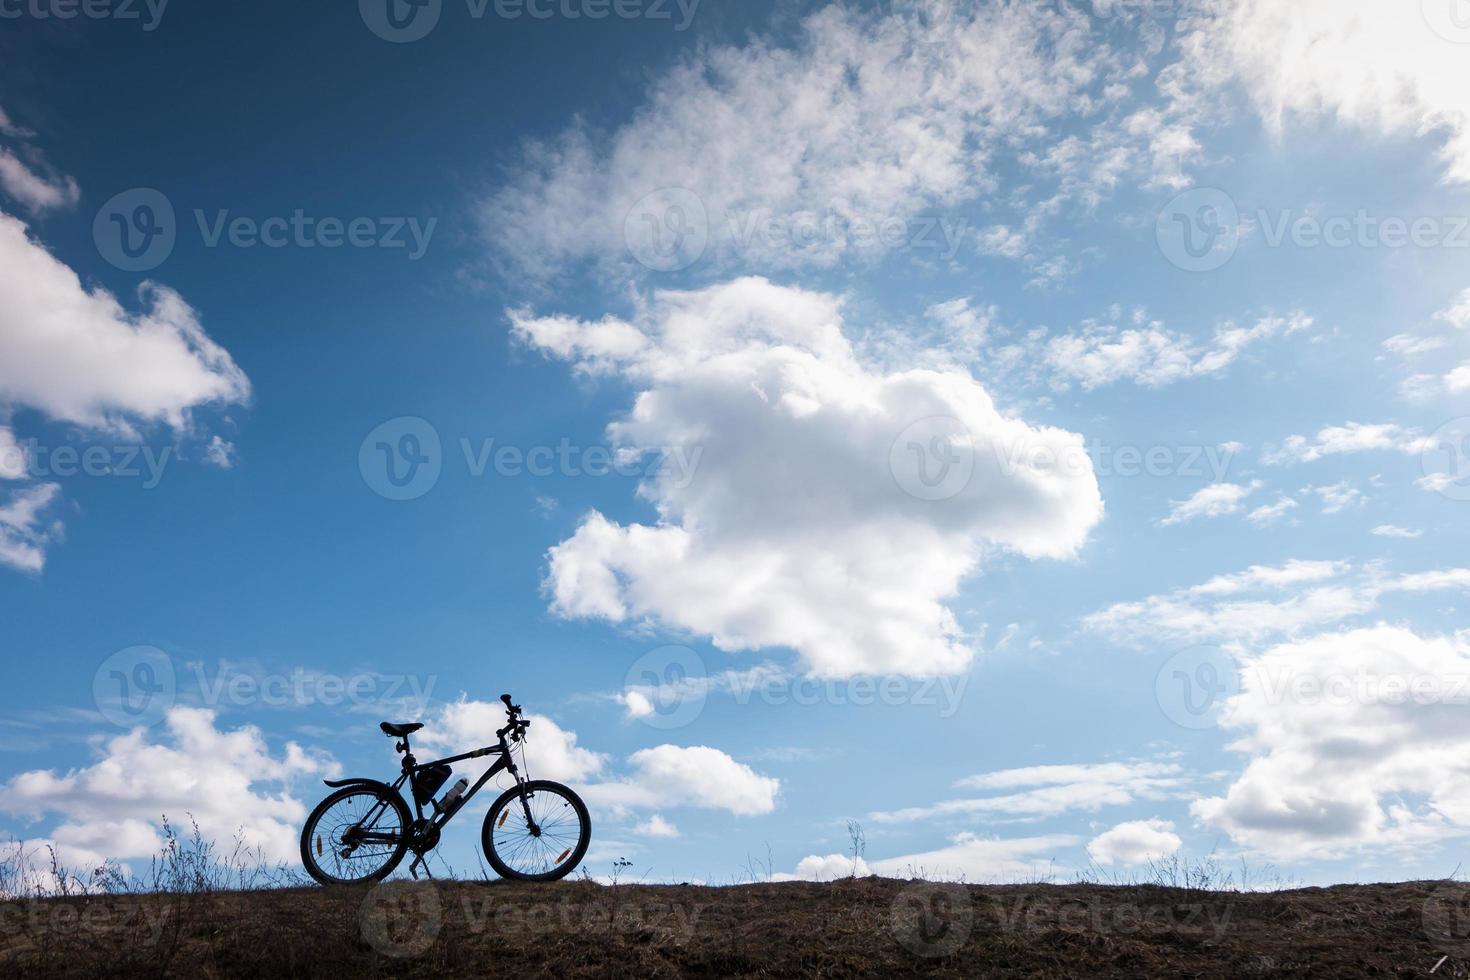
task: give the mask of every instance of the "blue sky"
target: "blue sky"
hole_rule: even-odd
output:
[[[1099,867],[1126,876],[1167,855],[1210,855],[1310,882],[1443,876],[1470,828],[1466,525],[1470,457],[1470,35],[1454,3],[894,3],[840,7],[719,2],[542,5],[405,4],[332,7],[103,6],[66,20],[62,3],[0,4],[0,603],[14,682],[0,692],[0,830],[73,860],[147,861],[163,812],[286,860],[324,774],[393,771],[379,719],[425,719],[429,744],[457,750],[482,742],[502,690],[534,711],[531,770],[576,784],[594,807],[593,874],[624,856],[653,880],[735,881],[758,859],[779,875],[840,874],[849,817],[865,826],[869,869],[998,880]],[[458,820],[443,856],[474,867],[475,816]]]

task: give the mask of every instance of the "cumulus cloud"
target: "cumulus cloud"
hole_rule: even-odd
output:
[[[725,810],[736,815],[757,815],[773,812],[781,782],[776,778],[764,776],[720,750],[704,746],[683,747],[666,744],[633,753],[628,760],[633,772],[625,778],[591,784],[584,787],[589,803],[607,807],[615,812],[681,806]]]
[[[1062,873],[1068,869],[1054,861],[1059,849],[1075,847],[1080,841],[1075,835],[1059,834],[1020,838],[983,838],[971,832],[961,832],[949,838],[950,844],[933,850],[870,861],[869,866],[873,873],[887,877],[977,881],[1007,881],[1035,880],[1040,872]]]
[[[677,827],[667,821],[660,815],[655,813],[646,820],[634,826],[634,833],[653,838],[676,838],[680,835]]]
[[[1182,845],[1182,840],[1174,831],[1174,823],[1154,817],[1153,819],[1122,822],[1092,839],[1086,847],[1089,857],[1099,865],[1106,866],[1114,865],[1137,866],[1160,860],[1177,852]]]
[[[150,283],[141,288],[142,311],[127,312],[112,295],[99,288],[85,289],[76,273],[28,237],[24,223],[0,213],[0,292],[8,300],[0,309],[0,402],[29,406],[53,418],[85,426],[131,432],[135,422],[157,422],[184,430],[192,409],[207,404],[241,404],[249,398],[250,383],[225,350],[207,336],[194,311],[171,289]]]
[[[806,881],[827,882],[853,877],[865,877],[873,873],[863,857],[839,854],[810,855],[800,860],[793,873],[777,873],[771,876],[775,881]]]
[[[1289,4],[1266,0],[1216,0],[1203,8],[1208,15],[1194,20],[1184,46],[1191,76],[1215,85],[1231,79],[1241,81],[1268,129],[1284,141],[1294,138],[1294,126],[1328,120],[1386,137],[1434,136],[1445,159],[1445,180],[1470,183],[1470,88],[1465,85],[1464,48],[1441,35],[1452,30],[1452,4],[1404,4],[1367,0],[1298,0]]]
[[[618,375],[638,389],[630,411],[607,428],[620,453],[636,455],[667,446],[698,450],[693,474],[662,465],[638,490],[658,509],[658,523],[624,525],[591,511],[571,537],[550,549],[546,584],[557,614],[622,622],[651,621],[710,637],[721,650],[793,647],[811,672],[828,677],[868,673],[944,674],[964,670],[974,651],[946,603],[989,551],[1011,551],[1033,559],[1075,556],[1103,512],[1097,482],[1080,436],[1002,415],[972,376],[958,369],[891,370],[862,362],[845,336],[839,298],[746,278],[695,292],[657,292],[632,323],[612,318],[588,323],[513,311],[512,328],[521,341],[588,372]]]
[[[77,274],[29,236],[25,223],[0,211],[0,346],[0,419],[19,408],[32,409],[51,419],[138,439],[140,426],[163,423],[180,435],[190,431],[194,410],[206,405],[244,404],[250,398],[250,383],[225,350],[207,336],[194,311],[173,290],[149,282],[140,287],[141,311],[129,311],[101,287],[85,288]],[[39,509],[53,502],[60,488],[54,484],[34,484],[13,494],[0,512],[0,563],[36,573],[42,569],[48,544],[59,536],[60,523],[39,524]],[[0,426],[0,480],[24,477],[26,463],[9,426]]]
[[[616,772],[609,756],[580,746],[577,734],[540,715],[528,715],[532,722],[524,748],[527,767],[534,778],[546,778],[575,785],[591,807],[619,818],[633,812],[689,807],[724,810],[736,815],[768,814],[775,808],[780,781],[760,774],[717,749],[702,746],[684,747],[666,744],[638,751],[629,756],[621,773]],[[504,724],[504,707],[498,702],[484,702],[463,698],[440,707],[417,737],[422,745],[450,754],[496,743],[495,731]],[[494,760],[490,758],[456,764],[472,779],[477,778]],[[644,833],[673,829],[655,814],[645,825]]]
[[[1249,486],[1222,482],[1203,487],[1184,501],[1171,501],[1170,514],[1158,522],[1162,526],[1178,525],[1200,517],[1211,518],[1237,513],[1241,509],[1243,501],[1263,485],[1259,481],[1253,481]]]
[[[56,815],[60,819],[49,836],[60,844],[117,859],[149,857],[162,846],[161,821],[165,815],[177,825],[192,817],[207,838],[228,842],[237,837],[269,861],[296,861],[298,853],[298,828],[308,812],[302,802],[290,794],[290,785],[297,777],[336,774],[336,764],[289,741],[282,755],[273,755],[260,731],[252,725],[225,731],[216,726],[216,713],[206,709],[175,707],[168,712],[159,740],[143,727],[96,743],[97,761],[70,771],[34,770],[20,773],[4,783],[0,809],[28,818]]]
[[[1207,826],[1228,833],[1238,844],[1280,860],[1327,856],[1367,845],[1415,844],[1463,834],[1470,829],[1470,741],[1461,719],[1470,700],[1470,650],[1464,636],[1423,636],[1404,628],[1382,625],[1284,643],[1242,663],[1240,692],[1227,700],[1220,724],[1240,733],[1232,748],[1250,755],[1249,763],[1223,796],[1197,799],[1190,812]]]
[[[920,247],[919,215],[990,199],[1008,200],[1002,179],[1019,167],[1035,200],[1022,209],[1034,216],[1053,214],[1067,202],[1090,208],[1130,173],[1146,178],[1158,167],[1175,169],[1196,150],[1167,103],[1147,113],[1126,113],[1104,91],[1134,81],[1140,62],[1112,48],[1085,12],[1063,5],[1017,3],[971,4],[921,2],[881,15],[833,4],[805,19],[789,46],[758,36],[741,46],[704,46],[671,70],[654,77],[632,120],[607,133],[577,123],[548,141],[532,144],[510,181],[482,204],[479,221],[501,261],[522,276],[546,278],[585,261],[617,273],[633,266],[628,242],[656,235],[679,268],[703,256],[714,267],[783,269],[869,259],[896,247]],[[1043,280],[1058,256],[1032,255],[1023,230],[989,222],[983,231],[944,234],[982,252],[1028,258]]]
[[[596,778],[608,764],[608,757],[579,745],[576,733],[562,728],[553,720],[543,715],[527,714],[532,723],[525,746],[527,763],[535,777],[570,783],[580,783]],[[426,727],[414,737],[425,746],[448,755],[498,743],[494,732],[505,725],[505,708],[500,702],[483,702],[462,697],[456,701],[444,704],[424,722]],[[458,764],[473,780],[494,762],[494,757],[481,760],[471,760]]]
[[[1417,539],[1423,535],[1423,531],[1418,529],[1409,529],[1387,524],[1374,527],[1371,533],[1376,536],[1388,537],[1404,539]]]
[[[962,789],[1002,791],[988,796],[951,799],[934,804],[872,813],[868,818],[878,823],[905,823],[935,818],[981,814],[1025,820],[1052,817],[1071,811],[1095,811],[1103,807],[1125,805],[1140,799],[1162,799],[1188,784],[1180,766],[1168,762],[1132,761],[1128,762],[1035,766],[987,773],[960,779],[955,785]]]

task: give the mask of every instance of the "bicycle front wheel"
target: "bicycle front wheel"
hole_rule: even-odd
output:
[[[389,874],[403,858],[408,842],[410,820],[406,805],[396,792],[358,784],[338,790],[320,803],[307,819],[302,831],[301,852],[304,867],[314,880],[324,885],[381,880]]]
[[[534,780],[504,792],[489,808],[482,830],[482,845],[492,867],[503,878],[527,881],[554,881],[565,877],[582,861],[590,842],[590,818],[585,804],[574,792],[562,784],[545,780]]]

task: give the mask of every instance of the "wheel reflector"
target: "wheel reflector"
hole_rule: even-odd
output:
[[[555,863],[559,864],[567,857],[571,850],[571,848],[566,848],[557,858]]]
[[[509,814],[509,810],[508,808],[503,812],[501,817],[497,823],[497,828],[503,827],[503,826],[507,819]]]
[[[316,847],[317,855],[320,856],[323,854],[323,843],[320,835],[316,835]]]

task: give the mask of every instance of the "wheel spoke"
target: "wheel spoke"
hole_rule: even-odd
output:
[[[501,810],[491,815],[489,823],[489,843],[499,861],[514,874],[532,876],[552,873],[562,866],[588,832],[583,817],[561,791],[539,788],[530,792],[524,806],[518,797],[510,797]],[[538,833],[531,833],[531,824],[536,826]],[[531,823],[527,823],[527,810]]]
[[[397,808],[375,791],[365,789],[344,796],[319,815],[307,833],[308,841],[307,856],[326,877],[340,881],[362,880],[380,872],[396,855],[406,832]]]

